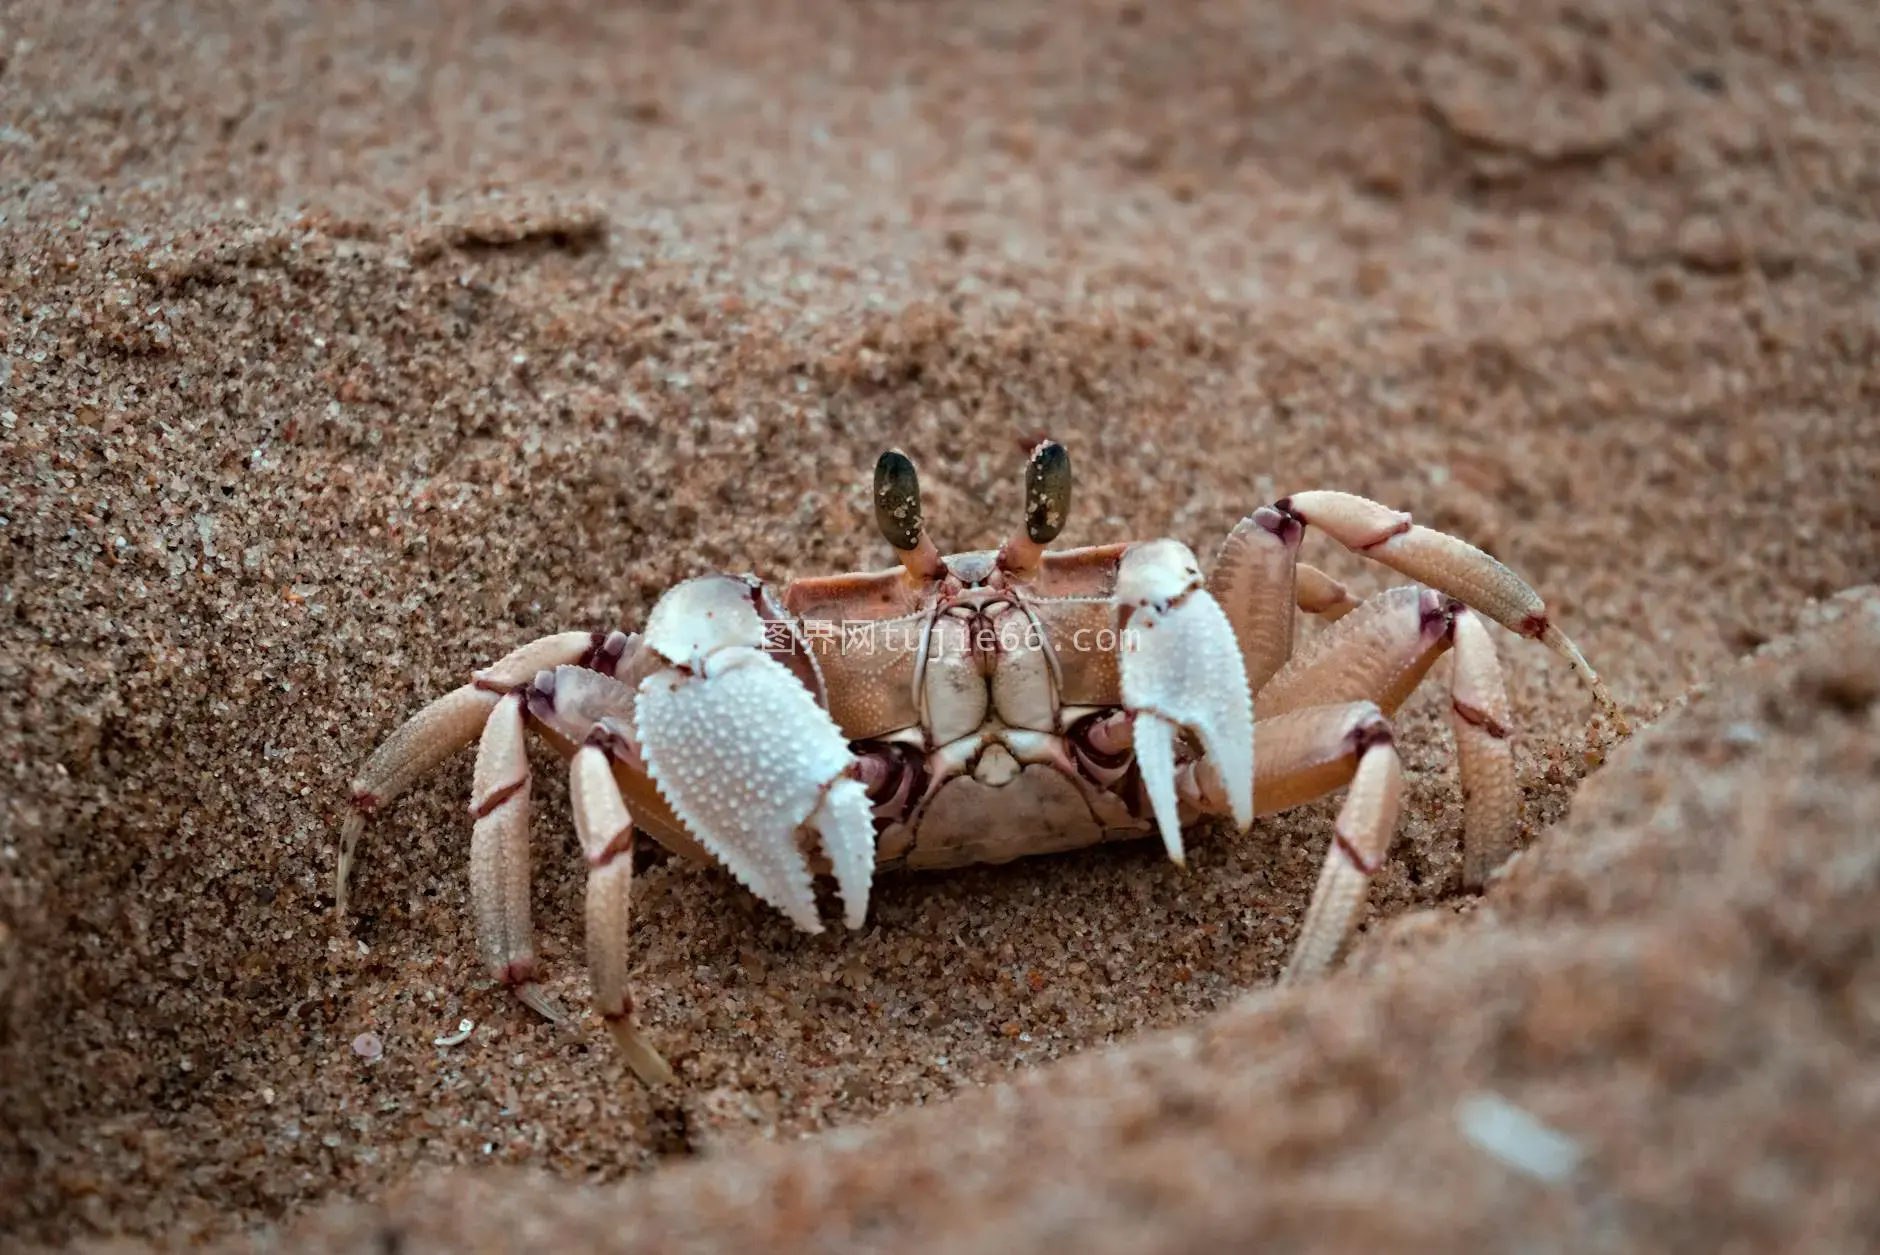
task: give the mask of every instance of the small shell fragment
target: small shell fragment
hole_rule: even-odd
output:
[[[368,1062],[377,1060],[383,1053],[383,1041],[376,1033],[364,1032],[354,1038],[351,1045],[354,1054]]]
[[[468,1040],[475,1026],[473,1019],[466,1018],[459,1021],[456,1032],[451,1034],[434,1038],[434,1045],[441,1047],[453,1047],[459,1045]]]
[[[1483,1152],[1515,1170],[1543,1183],[1558,1184],[1573,1175],[1584,1154],[1579,1142],[1542,1122],[1530,1112],[1493,1093],[1477,1093],[1464,1098],[1457,1106],[1456,1119],[1463,1136]]]

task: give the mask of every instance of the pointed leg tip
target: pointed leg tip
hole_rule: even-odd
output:
[[[512,986],[515,997],[525,1005],[551,1023],[559,1024],[566,1020],[566,1014],[554,1003],[541,985],[532,981],[527,981]]]
[[[656,1088],[678,1083],[676,1073],[628,1015],[605,1019],[608,1031],[630,1068],[643,1083]]]

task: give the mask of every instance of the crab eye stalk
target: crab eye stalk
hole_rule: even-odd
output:
[[[923,532],[923,523],[918,475],[912,460],[898,450],[890,450],[880,455],[876,465],[874,479],[874,498],[876,522],[884,538],[898,552],[912,551],[917,547]]]
[[[1039,444],[1028,461],[1026,476],[1026,529],[1029,539],[1036,544],[1045,545],[1057,538],[1067,517],[1071,499],[1072,480],[1069,456],[1065,446],[1047,439]]]
[[[1033,450],[1027,463],[1025,495],[1025,522],[1023,532],[1012,536],[999,550],[998,565],[1011,575],[1024,576],[1037,570],[1042,560],[1045,546],[1059,535],[1067,516],[1071,498],[1072,479],[1068,452],[1061,444],[1047,439],[1040,442]]]
[[[874,478],[874,503],[877,526],[913,578],[926,579],[936,578],[944,569],[937,549],[925,535],[918,476],[912,460],[898,450],[888,450],[878,457]]]

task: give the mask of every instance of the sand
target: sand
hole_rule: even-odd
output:
[[[0,761],[0,1229],[17,1248],[230,1242],[296,1250],[493,1249],[562,1237],[615,1248],[1198,1249],[1261,1232],[1277,1245],[1608,1249],[1853,1248],[1880,1224],[1861,1181],[1877,1117],[1874,594],[1834,595],[1879,580],[1880,16],[1857,2],[1710,10],[1616,4],[845,4],[713,5],[25,4],[0,14]],[[1399,719],[1411,787],[1397,847],[1345,972],[1301,990],[1272,991],[1324,853],[1335,801],[1192,841],[1186,873],[1151,843],[880,883],[862,932],[803,938],[719,873],[652,859],[635,884],[635,993],[682,1083],[656,1094],[625,1072],[591,1016],[558,1028],[536,1019],[482,974],[467,913],[467,754],[397,804],[366,841],[347,935],[332,927],[333,842],[352,770],[404,715],[518,641],[555,629],[636,626],[665,586],[711,568],[785,578],[884,564],[866,484],[881,448],[913,455],[944,548],[994,545],[1020,521],[1022,449],[1041,432],[1070,446],[1078,483],[1066,544],[1173,535],[1204,554],[1252,507],[1308,486],[1362,491],[1482,544],[1535,582],[1641,730],[1619,742],[1560,660],[1503,632],[1529,851],[1485,898],[1461,890],[1461,808],[1436,684]],[[583,1008],[580,865],[553,759],[542,756],[534,904],[551,994]],[[1535,1174],[1467,1139],[1503,1102],[1553,1125],[1574,1166]],[[1309,556],[1366,593],[1392,581],[1316,536]]]

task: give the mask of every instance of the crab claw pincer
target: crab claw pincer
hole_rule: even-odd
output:
[[[1120,561],[1115,592],[1121,630],[1121,697],[1133,720],[1135,757],[1170,859],[1184,863],[1176,777],[1176,743],[1185,733],[1194,735],[1240,830],[1249,827],[1253,818],[1253,719],[1251,695],[1236,635],[1225,613],[1206,589],[1193,553],[1178,541],[1160,540],[1133,545]]]
[[[842,898],[847,927],[858,928],[865,918],[875,859],[873,818],[865,787],[852,773],[856,760],[836,724],[789,668],[765,651],[765,624],[754,603],[755,585],[735,576],[706,576],[674,586],[656,605],[647,623],[645,643],[669,664],[640,683],[636,709],[637,733],[651,778],[678,818],[740,882],[807,932],[821,933],[809,865],[796,837],[804,826],[815,828]]]

